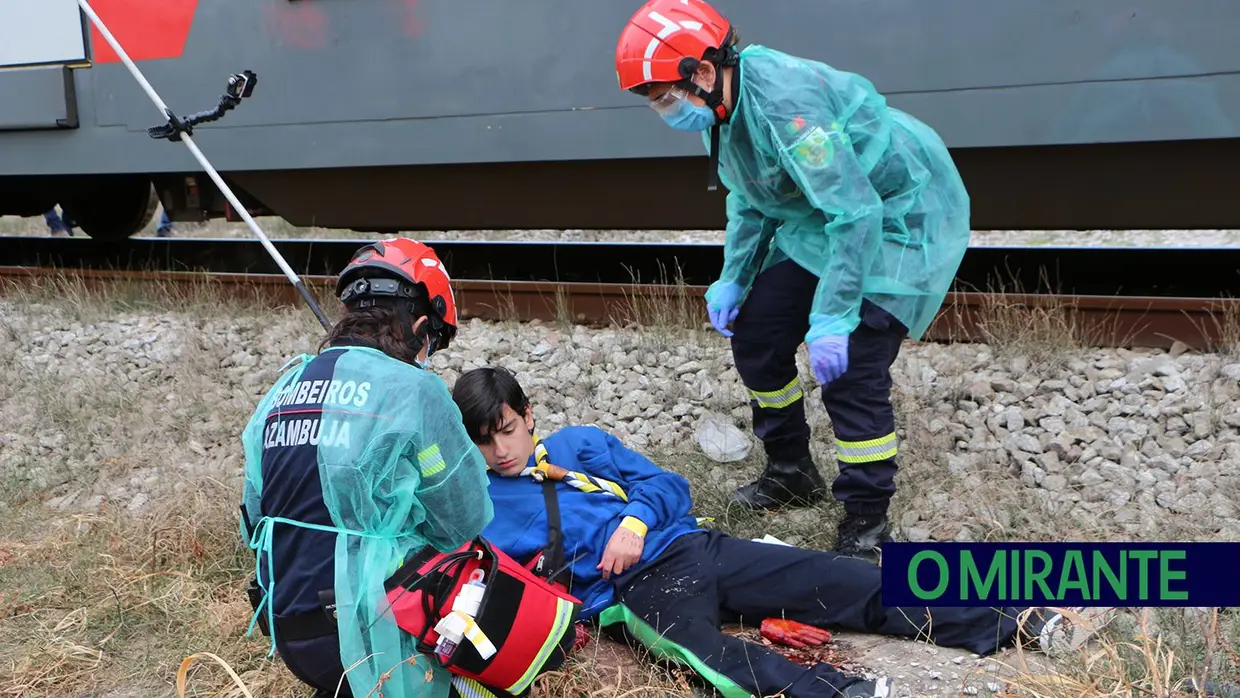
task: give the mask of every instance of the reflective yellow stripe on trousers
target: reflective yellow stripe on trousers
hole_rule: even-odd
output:
[[[496,698],[496,694],[475,680],[461,676],[453,676],[451,682],[458,692],[464,698]]]
[[[862,441],[848,441],[836,440],[837,460],[844,463],[867,463],[890,459],[898,454],[897,436],[894,432],[879,438]]]
[[[779,409],[793,404],[805,396],[798,376],[781,389],[773,391],[759,391],[747,389],[750,394],[758,403],[759,407],[766,409]]]

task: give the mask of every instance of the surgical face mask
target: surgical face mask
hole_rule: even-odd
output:
[[[694,105],[688,100],[686,92],[679,88],[673,88],[658,98],[651,100],[649,104],[664,120],[672,128],[685,131],[703,131],[715,124],[716,116],[714,112],[707,107]]]

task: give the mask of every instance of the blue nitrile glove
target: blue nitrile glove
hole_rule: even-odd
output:
[[[824,386],[838,378],[848,369],[848,351],[849,335],[825,335],[810,342],[808,347],[811,367],[818,381]]]
[[[736,317],[739,311],[739,301],[742,291],[741,287],[734,283],[715,282],[706,292],[706,299],[709,318],[712,325],[723,337],[732,337],[732,332],[726,328]]]

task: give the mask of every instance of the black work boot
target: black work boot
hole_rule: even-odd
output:
[[[877,514],[863,515],[847,513],[838,527],[835,551],[841,554],[863,558],[878,562],[882,544],[892,540],[889,534],[889,526],[886,514]]]
[[[756,509],[773,509],[788,505],[807,506],[822,500],[826,493],[826,483],[817,469],[810,455],[796,460],[769,460],[765,469],[757,480],[741,487],[734,494],[731,501]]]

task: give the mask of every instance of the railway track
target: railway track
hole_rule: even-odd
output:
[[[1196,349],[1212,349],[1240,335],[1240,303],[1229,298],[1240,283],[1240,248],[1163,248],[975,247],[967,253],[945,306],[925,339],[933,341],[984,341],[1000,322],[1009,333],[1019,325],[1055,314],[1059,327],[1073,326],[1078,337],[1091,345],[1169,348],[1176,340]],[[489,242],[429,242],[440,255],[456,283],[463,317],[563,320],[594,325],[638,318],[660,305],[677,307],[676,317],[706,318],[702,295],[722,265],[722,246],[713,244]],[[118,244],[78,238],[0,237],[0,276],[12,282],[63,274],[91,286],[119,281],[190,286],[208,280],[224,294],[280,305],[298,303],[300,298],[259,243],[253,240],[133,238]],[[365,240],[287,240],[271,241],[320,301],[330,308],[333,276]]]

